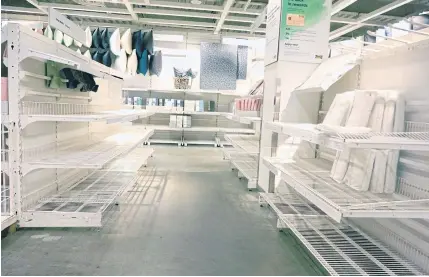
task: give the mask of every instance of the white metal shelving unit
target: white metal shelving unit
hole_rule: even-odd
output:
[[[136,126],[132,126],[130,122],[151,116],[154,112],[142,110],[122,109],[121,104],[121,87],[123,74],[87,58],[31,30],[16,24],[8,24],[9,96],[9,170],[10,188],[15,192],[11,201],[12,213],[20,227],[101,227],[102,217],[115,200],[139,175],[139,168],[147,163],[147,159],[153,154],[153,150],[142,146],[147,143],[155,130]],[[99,86],[97,93],[83,92],[63,88],[53,89],[46,88],[45,61],[53,61],[92,74]]]
[[[290,191],[284,191],[281,193],[260,193],[259,202],[261,206],[268,205],[276,214],[278,218],[277,227],[281,229],[289,229],[331,275],[335,276],[342,275],[350,276],[371,275],[422,275],[423,271],[417,266],[382,242],[371,237],[355,225],[350,222],[343,222],[339,223],[335,222],[314,205],[299,196],[299,194],[291,189]]]
[[[165,107],[151,106],[134,106],[138,110],[142,109],[155,114],[141,120],[135,120],[134,123],[144,125],[155,130],[155,134],[148,143],[177,144],[180,146],[185,146],[193,144],[200,145],[213,145],[216,147],[223,146],[223,134],[255,134],[255,130],[248,127],[252,124],[253,120],[249,120],[237,121],[229,111],[229,105],[235,98],[242,97],[234,91],[195,90],[175,89],[135,88],[122,88],[126,98],[131,97],[142,97],[145,104],[145,98],[165,98],[187,100],[196,100],[213,101],[215,105],[215,111],[192,111],[181,108],[173,107],[169,109]],[[190,115],[192,127],[169,127],[170,115]]]
[[[355,61],[356,66],[345,62],[348,72],[327,87],[323,82],[341,71],[332,65],[341,64],[338,57],[328,65],[324,62],[302,86],[295,89],[285,86],[292,91],[280,94],[276,91],[265,91],[263,130],[267,136],[262,139],[258,181],[268,193],[261,194],[261,204],[268,203],[278,215],[278,227],[289,229],[327,270],[332,275],[426,275],[429,271],[429,252],[427,247],[429,219],[429,192],[427,188],[429,152],[429,128],[426,91],[429,84],[425,71],[428,66],[429,40],[410,38],[410,43],[393,47],[376,53],[365,54]],[[382,90],[395,89],[401,92],[406,101],[404,132],[377,133],[373,132],[364,133],[324,132],[323,126],[318,125],[328,109],[336,93],[354,90]],[[396,174],[396,188],[394,193],[376,193],[368,191],[358,191],[346,185],[335,182],[329,175],[337,152],[346,149],[362,149],[368,151],[393,151],[399,154],[398,166],[394,170]],[[297,142],[301,143],[299,149],[290,146]],[[313,103],[312,98],[320,98],[319,103]],[[274,105],[274,97],[280,105]]]

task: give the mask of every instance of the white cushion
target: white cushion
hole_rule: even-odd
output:
[[[89,48],[83,55],[88,58],[92,60],[91,54]]]
[[[352,149],[350,155],[350,159],[345,178],[345,183],[356,190],[361,191],[366,191],[370,188],[371,179],[373,179],[373,186],[383,187],[384,183],[384,170],[381,174],[382,178],[374,177],[372,176],[376,157],[376,151],[372,150]],[[380,132],[383,120],[384,108],[385,101],[383,96],[376,93],[371,93],[374,97],[373,107],[368,122],[368,127],[375,132]],[[361,99],[368,99],[369,94]],[[380,163],[380,169],[383,170],[383,165]],[[357,104],[359,105],[362,103],[358,101]]]
[[[345,127],[365,127],[367,126],[376,97],[376,93],[368,91],[354,91],[354,97],[353,102]],[[343,181],[349,166],[349,160],[352,156],[350,151],[346,149],[340,152],[338,152],[332,168],[330,174],[331,178],[338,182],[342,182]],[[361,155],[357,155],[357,156],[354,160],[354,162],[359,169],[364,163],[361,159]],[[348,177],[353,182],[355,182],[355,178]],[[354,174],[352,170],[350,174]],[[371,168],[372,171],[372,165]]]
[[[85,46],[89,48],[90,46],[91,48],[92,40],[92,35],[90,27],[87,27],[85,30],[86,39],[85,44]]]
[[[114,62],[112,67],[117,70],[125,73],[127,68],[127,56],[125,50],[126,49],[121,49],[120,52],[119,56],[117,56]]]
[[[74,46],[78,47],[78,48],[82,47],[82,43],[74,39],[73,42]]]
[[[131,54],[128,58],[127,63],[127,73],[134,76],[136,74],[138,63],[136,52],[136,50],[134,49]],[[126,48],[122,49],[125,50],[125,49]]]
[[[387,151],[375,150],[374,162],[369,189],[371,191],[377,193],[382,193],[384,188],[385,176],[386,167],[387,159]],[[372,114],[369,121],[369,127],[375,132],[381,132],[383,127],[384,122],[385,108],[385,92],[378,92],[377,97]]]
[[[366,127],[368,123],[375,101],[376,97],[376,93],[372,91],[355,91],[354,98],[350,114],[348,118],[346,123],[346,127]]]
[[[63,41],[63,33],[57,29],[54,32],[54,40],[59,43],[62,43]]]
[[[122,36],[120,40],[121,47],[124,49],[125,49],[126,53],[130,55],[132,52],[132,38],[131,29],[127,29]]]
[[[113,54],[117,56],[119,56],[121,52],[120,43],[120,33],[118,27],[111,35],[109,41],[110,49]]]
[[[65,46],[70,47],[73,43],[73,38],[67,35],[68,34],[63,34],[63,41]]]
[[[389,152],[387,159],[387,163],[385,179],[385,183],[384,192],[387,193],[393,193],[395,190],[397,179],[397,168],[399,157],[399,150],[393,150]],[[393,132],[404,132],[405,114],[405,101],[403,96],[398,93],[392,93],[389,95],[389,99],[387,99],[386,110],[391,101],[395,101],[394,123],[393,128]]]
[[[346,122],[348,114],[352,104],[354,93],[352,92],[347,92],[345,93],[337,94],[334,99],[323,121],[323,124],[338,126],[344,126]]]
[[[53,39],[53,32],[49,25],[45,28],[44,35],[50,39]]]

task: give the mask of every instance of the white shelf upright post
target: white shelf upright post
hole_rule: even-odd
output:
[[[281,145],[285,138],[282,134],[277,137],[266,125],[278,119],[281,122],[290,122],[313,123],[317,122],[320,93],[295,93],[294,89],[303,83],[319,65],[322,61],[328,58],[329,27],[331,4],[330,0],[299,1],[291,0],[270,0],[268,4],[267,19],[265,66],[264,81],[265,79],[261,132],[261,151],[259,163],[259,186],[266,192],[274,192],[274,176],[263,163],[263,158],[271,156],[274,148],[277,152],[277,156],[281,156]],[[314,155],[314,151],[306,151],[309,156]]]

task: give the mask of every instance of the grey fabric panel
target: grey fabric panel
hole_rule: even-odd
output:
[[[225,90],[236,90],[237,66],[237,45],[229,45],[213,43],[201,43],[201,47],[200,51],[201,59],[200,88],[202,89]]]
[[[248,51],[248,47],[246,46],[239,45],[237,49],[237,79],[245,80],[247,76],[247,65]]]

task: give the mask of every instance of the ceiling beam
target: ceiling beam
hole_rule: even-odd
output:
[[[220,18],[220,15],[218,14],[200,12],[190,11],[184,11],[168,10],[149,8],[134,8],[135,13],[148,14],[160,15],[175,16],[193,18],[203,18],[214,19],[216,20]]]
[[[259,27],[265,19],[267,10],[267,5],[264,9],[255,20],[253,24],[251,25],[250,29],[250,33],[253,34]]]
[[[355,25],[347,25],[333,31],[330,34],[329,40],[335,39],[339,37],[362,27],[366,21],[370,20],[389,11],[397,8],[408,3],[412,2],[414,0],[396,0],[396,1],[389,3],[389,4],[382,7],[373,11],[373,12],[367,14],[359,17]]]
[[[67,10],[88,11],[99,12],[112,13],[125,14],[129,14],[128,10],[120,8],[114,8],[98,7],[94,6],[74,5],[67,4],[51,3],[41,3],[40,6],[46,8],[52,7],[58,9]],[[3,11],[3,6],[2,9]]]
[[[126,7],[126,8],[134,21],[138,21],[138,17],[136,13],[134,11],[132,4],[130,4],[128,0],[122,0],[124,4]]]
[[[224,3],[223,7],[223,11],[222,11],[220,19],[217,22],[214,32],[214,34],[218,34],[219,32],[222,28],[222,26],[229,12],[229,11],[235,0],[226,0]]]
[[[45,14],[48,14],[47,8],[46,10],[44,7],[40,6],[39,2],[36,0],[25,0],[29,3],[38,9]]]
[[[356,2],[358,0],[339,0],[333,5],[331,11],[331,15],[333,15],[341,11],[345,8]]]

